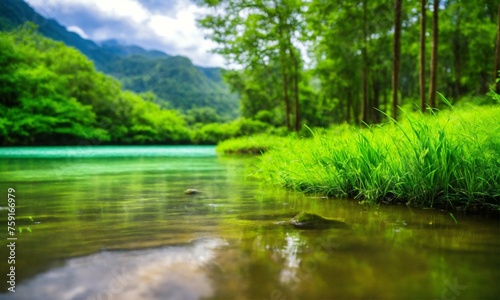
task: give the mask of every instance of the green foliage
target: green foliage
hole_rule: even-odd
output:
[[[218,115],[215,109],[210,107],[199,107],[197,108],[193,108],[187,111],[185,118],[187,123],[191,125],[193,125],[199,123],[204,123],[202,124],[211,123],[216,123],[222,121],[222,116]]]
[[[157,103],[166,108],[175,108],[184,112],[192,108],[201,107],[212,107],[226,119],[234,119],[238,114],[238,96],[230,93],[228,88],[222,80],[221,68],[207,68],[194,66],[188,58],[178,56],[172,57],[162,52],[153,50],[146,50],[137,46],[123,45],[113,39],[97,44],[90,40],[85,39],[74,33],[69,31],[55,21],[47,19],[36,12],[25,1],[13,0],[1,0],[0,5],[0,31],[11,30],[18,26],[24,30],[34,32],[30,28],[25,26],[26,20],[33,20],[39,27],[38,32],[42,35],[51,39],[62,42],[77,49],[94,62],[97,69],[111,75],[120,80],[124,87],[138,93],[151,91],[158,95]]]
[[[381,1],[346,1],[300,0],[266,1],[206,0],[197,2],[213,9],[198,22],[218,46],[215,51],[243,68],[226,72],[220,69],[195,67],[186,57],[173,57],[157,52],[109,41],[99,45],[68,32],[56,22],[44,19],[22,1],[7,0],[0,3],[0,29],[8,29],[21,24],[22,16],[31,15],[45,23],[38,30],[43,34],[75,47],[93,60],[98,68],[114,75],[120,82],[95,71],[93,64],[77,51],[40,37],[32,25],[27,24],[0,37],[0,106],[0,132],[3,144],[71,143],[83,139],[99,143],[215,143],[224,139],[262,132],[283,136],[296,124],[304,124],[312,128],[326,128],[333,124],[361,124],[363,96],[362,82],[367,82],[367,116],[362,119],[368,124],[379,123],[389,109],[388,98],[391,94],[392,50],[394,11],[393,3]],[[471,104],[491,105],[499,95],[487,98],[494,52],[490,47],[495,40],[497,4],[490,0],[471,1],[451,0],[441,4],[439,14],[440,34],[438,76],[438,90],[454,96],[456,108],[467,107]],[[417,2],[405,1],[403,7],[400,105],[406,112],[418,109],[414,103],[419,98],[418,71],[420,8]],[[235,94],[240,94],[242,118],[233,122],[227,122],[238,115],[238,105]],[[312,135],[307,127],[295,127],[300,136]],[[300,52],[307,47],[309,51],[307,67]],[[139,92],[140,96],[122,92],[122,84],[127,89]],[[431,34],[431,26],[427,26],[427,35]],[[430,53],[430,42],[425,50]],[[180,109],[180,114],[169,109]],[[222,76],[231,89],[223,83]]]
[[[199,128],[195,129],[192,133],[191,139],[197,144],[210,144],[214,145],[223,140],[228,139],[236,135],[237,127],[230,123],[209,123],[211,124],[206,124]]]
[[[189,132],[181,115],[175,111],[162,109],[156,104],[149,101],[154,99],[153,95],[145,93],[144,98],[130,92],[122,92],[120,84],[115,80],[95,71],[92,63],[75,49],[67,47],[61,43],[43,38],[25,26],[10,32],[0,33],[0,138],[3,145],[52,144],[68,144],[86,140],[92,143],[177,143],[189,141]]]
[[[243,66],[244,70],[226,73],[226,79],[234,91],[241,95],[242,112],[244,117],[253,118],[259,111],[268,110],[279,107],[284,117],[280,124],[292,129],[292,122],[296,131],[300,126],[300,95],[299,86],[301,82],[302,60],[297,42],[302,33],[300,16],[303,5],[302,1],[290,0],[284,0],[275,2],[226,0],[216,1],[203,0],[200,4],[210,7],[217,7],[211,13],[198,20],[200,26],[206,29],[210,37],[218,46],[214,51],[224,56],[229,62]]]
[[[243,66],[242,70],[227,72],[226,79],[233,90],[241,95],[242,113],[244,117],[257,119],[270,123],[267,116],[258,114],[262,111],[281,111],[274,120],[274,126],[287,126],[287,114],[292,117],[296,116],[294,105],[290,101],[295,95],[293,79],[299,78],[298,92],[302,125],[327,127],[333,123],[343,123],[358,124],[362,121],[370,124],[383,122],[384,113],[390,111],[389,98],[392,93],[391,79],[393,51],[394,1],[334,1],[314,0],[258,1],[254,0],[244,1],[227,0],[213,1],[199,1],[209,7],[218,7],[199,21],[200,26],[207,30],[211,39],[219,45],[216,51],[238,65]],[[439,12],[439,37],[437,79],[437,90],[453,97],[456,103],[474,101],[488,93],[488,87],[492,82],[492,74],[495,51],[493,47],[497,30],[497,4],[491,0],[470,1],[450,0],[442,3]],[[420,1],[403,1],[400,70],[399,105],[417,111],[419,95]],[[296,71],[293,56],[300,48],[307,48],[310,61],[307,68],[303,68],[301,60]],[[426,57],[430,59],[432,26],[428,23],[426,30]],[[427,4],[427,20],[431,20],[432,11]],[[363,93],[363,83],[366,83],[366,94]],[[428,89],[429,81],[428,75],[425,81]],[[287,113],[286,102],[290,104]]]
[[[171,107],[186,112],[191,109],[204,108],[211,108],[227,119],[236,117],[238,113],[238,100],[236,96],[231,94],[226,85],[222,82],[219,68],[201,68],[194,66],[188,58],[177,56],[153,57],[141,55],[133,55],[116,59],[105,66],[105,71],[122,81],[125,88],[138,92],[152,91],[158,96],[157,103],[164,107]]]
[[[106,141],[110,138],[105,131],[96,127],[96,116],[91,107],[78,101],[68,88],[69,79],[61,75],[61,66],[79,54],[74,50],[62,51],[63,45],[56,43],[52,43],[39,37],[26,36],[23,32],[15,32],[11,34],[0,33],[0,62],[2,69],[0,80],[0,100],[1,136],[5,144],[29,144],[62,142],[74,139],[98,139]],[[54,56],[50,56],[44,51],[52,51]],[[58,57],[57,64],[55,58]]]
[[[228,123],[212,123],[203,125],[200,127],[195,129],[192,134],[192,141],[198,144],[216,144],[221,141],[232,138],[257,134],[266,132],[270,128],[268,124],[256,120],[241,118]]]
[[[282,98],[282,92],[277,86],[280,82],[278,77],[280,71],[273,69],[267,73],[266,68],[254,67],[249,71],[248,70],[236,71],[228,71],[225,75],[226,80],[234,92],[238,93],[241,97],[240,101],[241,105],[242,116],[248,118],[254,118],[259,119],[255,116],[261,111],[272,111],[273,115],[276,117],[273,122],[285,125],[285,117],[282,111],[283,107]],[[279,111],[277,111],[276,107],[279,107]]]
[[[404,120],[376,128],[370,128],[356,132],[341,130],[342,133],[319,134],[308,140],[296,140],[270,151],[263,157],[261,166],[263,177],[271,181],[292,189],[313,193],[319,193],[334,197],[351,197],[373,203],[384,201],[403,201],[412,205],[432,207],[449,206],[473,210],[483,208],[500,210],[500,159],[500,128],[498,121],[500,106],[485,106],[467,110],[455,109],[451,111],[444,111],[432,116],[424,116],[420,114],[404,114]]]
[[[139,96],[131,92],[126,91],[122,95],[122,101],[131,108],[127,115],[124,126],[128,129],[128,135],[123,138],[123,142],[135,144],[152,144],[168,142],[184,142],[189,140],[186,125],[179,113],[174,111],[161,109],[157,104],[145,101]]]
[[[259,135],[246,136],[238,138],[229,139],[222,142],[218,144],[216,149],[218,153],[223,153],[230,154],[228,153],[251,154],[261,154],[268,151],[272,149],[279,148],[283,147],[283,143],[290,144],[290,139],[273,135],[265,134],[257,134]]]

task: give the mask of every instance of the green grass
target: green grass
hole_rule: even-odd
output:
[[[287,138],[264,134],[248,136],[238,138],[230,139],[224,141],[218,144],[216,149],[218,153],[235,154],[261,154],[278,147],[284,143],[289,143],[295,139],[291,138]]]
[[[269,150],[262,158],[258,174],[261,178],[290,189],[311,193],[317,193],[336,198],[356,198],[368,203],[391,202],[405,202],[410,205],[425,207],[438,207],[495,212],[500,212],[500,105],[447,110],[430,115],[423,115],[419,113],[407,114],[402,110],[403,120],[380,126],[362,129],[333,131],[314,135],[312,139],[300,139],[282,138],[274,142],[270,136],[233,140],[220,146],[226,152],[232,152],[228,149],[243,149],[251,145],[252,149],[259,149],[260,141],[263,145],[262,149]]]

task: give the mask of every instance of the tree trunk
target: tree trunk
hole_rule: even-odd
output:
[[[349,89],[345,89],[344,92],[345,101],[346,101],[345,105],[346,109],[345,114],[345,120],[347,124],[350,124],[351,120],[350,118],[351,114],[350,104],[351,102]]]
[[[461,93],[461,85],[460,81],[462,76],[461,69],[461,52],[460,37],[456,37],[454,43],[453,49],[454,53],[455,61],[454,66],[455,64],[455,74],[454,91],[453,95],[457,98],[460,97]]]
[[[285,106],[286,124],[289,131],[292,131],[290,120],[290,102],[288,92],[288,79],[287,72],[288,74],[286,63],[286,49],[283,43],[284,38],[283,34],[283,22],[280,14],[279,19],[279,25],[278,23],[279,28],[280,58],[282,75],[283,85],[283,91]]]
[[[363,35],[362,58],[362,65],[363,63],[362,72],[362,121],[369,124],[369,117],[367,96],[368,90],[367,92],[368,86],[367,88],[368,74],[367,49],[367,22],[366,18],[367,10],[367,0],[363,0]]]
[[[457,23],[454,29],[455,32],[453,40],[453,46],[455,74],[454,91],[453,95],[457,98],[461,96],[461,85],[460,81],[462,76],[461,74],[462,64],[462,46],[461,48],[462,39],[460,35],[461,31],[460,26],[461,19],[460,15],[461,11],[460,1],[457,4],[457,11],[456,13]]]
[[[378,79],[374,79],[373,84],[373,99],[372,120],[375,124],[380,122],[380,114],[378,110],[380,105],[380,83]]]
[[[425,67],[425,52],[426,30],[426,0],[421,0],[421,19],[420,42],[420,71],[419,75],[420,89],[420,102],[421,112],[425,112],[426,107],[425,106]]]
[[[290,113],[290,105],[288,93],[288,85],[286,73],[285,68],[287,67],[282,67],[282,73],[283,87],[284,99],[285,105],[286,125],[289,131],[290,130],[291,132]],[[282,60],[283,65],[284,64],[284,60]]]
[[[392,116],[395,120],[397,116],[398,96],[399,73],[400,59],[400,53],[401,49],[400,40],[401,30],[402,0],[395,0],[395,24],[393,50],[393,59],[392,94]]]
[[[500,5],[499,3],[498,12],[498,22],[497,37],[496,50],[495,61],[495,65],[494,82],[496,82],[496,80],[499,76],[498,72],[500,69]],[[496,85],[496,92],[499,93],[500,93],[500,82],[497,82]]]
[[[298,60],[294,52],[294,49],[289,49],[291,57],[293,61],[294,65],[294,72],[293,77],[294,81],[293,84],[294,90],[295,114],[294,125],[294,129],[297,133],[300,129],[300,109],[299,96],[298,79],[299,75]],[[291,40],[290,43],[291,45]]]
[[[351,108],[353,115],[353,123],[359,125],[361,120],[361,112],[362,114],[360,103],[361,105],[361,102],[359,98],[359,93],[357,90],[351,89]],[[355,77],[355,73],[350,75],[354,78]],[[352,87],[357,82],[352,82]]]
[[[389,90],[390,89],[386,88],[383,93],[384,113],[389,114],[389,109],[390,105],[389,98]],[[386,82],[388,88],[389,83]]]
[[[299,97],[298,78],[298,73],[294,74],[294,84],[295,104],[295,131],[297,131],[297,133],[300,129],[300,106]],[[298,70],[298,68],[295,69]]]
[[[431,108],[436,108],[436,94],[437,72],[438,48],[438,22],[439,4],[439,0],[434,0],[433,11],[433,26],[432,43],[431,64],[430,79],[429,100],[429,104]]]

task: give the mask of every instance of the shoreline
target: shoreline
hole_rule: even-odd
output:
[[[405,114],[405,119],[399,122],[361,129],[344,130],[337,132],[333,129],[326,133],[314,134],[312,139],[299,139],[295,137],[273,137],[268,135],[248,137],[230,140],[220,143],[217,147],[218,153],[260,153],[255,149],[265,149],[257,173],[259,178],[286,189],[338,198],[362,199],[364,203],[405,203],[413,207],[432,208],[444,208],[448,211],[465,211],[469,213],[484,215],[500,215],[500,159],[500,133],[496,118],[500,113],[500,105],[477,107],[472,110],[450,110],[427,116],[420,114]]]

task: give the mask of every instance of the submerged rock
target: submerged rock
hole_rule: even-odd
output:
[[[349,225],[343,222],[335,220],[329,219],[324,218],[318,215],[302,212],[293,217],[290,221],[290,225],[291,224],[297,228],[304,229],[318,229],[339,228],[349,228]]]
[[[184,194],[193,195],[202,193],[199,190],[195,189],[186,189],[184,192]]]

